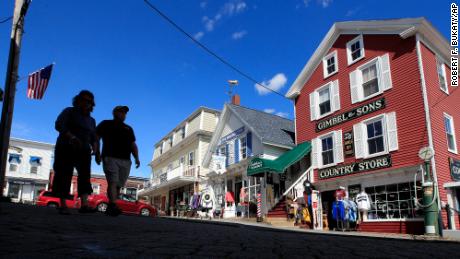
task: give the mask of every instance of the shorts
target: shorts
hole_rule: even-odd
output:
[[[131,160],[127,159],[122,159],[111,157],[104,157],[103,160],[103,168],[107,181],[111,183],[116,184],[118,188],[124,187],[130,173],[131,165],[132,164]]]

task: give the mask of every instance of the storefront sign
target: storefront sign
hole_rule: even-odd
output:
[[[324,179],[342,176],[356,173],[361,172],[374,170],[384,168],[391,167],[392,163],[391,159],[391,155],[387,155],[383,156],[356,162],[350,164],[333,167],[318,170],[319,179]]]
[[[316,132],[318,132],[334,126],[348,121],[365,115],[385,108],[385,100],[386,99],[382,98],[377,100],[359,107],[344,113],[334,116],[328,118],[320,121],[316,125]]]
[[[449,158],[449,162],[450,166],[451,176],[454,181],[460,181],[460,161],[452,158]]]
[[[225,136],[220,139],[220,143],[222,143],[226,142],[235,138],[239,135],[244,132],[244,126],[240,128],[229,134]]]
[[[351,131],[347,132],[345,132],[343,136],[344,144],[344,151],[345,157],[350,157],[354,156],[354,147],[353,136],[353,132]]]
[[[164,173],[159,176],[160,180],[160,183],[163,183],[167,181],[167,173]]]
[[[261,160],[257,159],[253,159],[250,163],[248,167],[252,170],[260,168],[263,166],[263,162]]]

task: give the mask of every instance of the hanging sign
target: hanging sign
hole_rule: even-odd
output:
[[[244,132],[244,126],[240,128],[221,138],[220,141],[221,144],[225,142],[229,141],[235,138],[239,135]]]
[[[353,136],[353,132],[351,131],[347,132],[345,132],[343,136],[344,144],[344,151],[345,157],[350,157],[354,156],[354,147]]]
[[[348,121],[365,115],[385,108],[385,99],[381,98],[370,103],[366,104],[354,109],[338,115],[330,117],[320,121],[316,125],[316,132],[318,132],[343,123]]]
[[[460,161],[452,158],[449,158],[449,162],[450,166],[451,176],[454,181],[460,181]]]
[[[386,155],[379,157],[373,158],[360,161],[349,164],[332,167],[327,168],[318,170],[319,179],[324,179],[348,175],[360,172],[369,171],[384,168],[391,167],[392,163],[391,159],[391,155]]]

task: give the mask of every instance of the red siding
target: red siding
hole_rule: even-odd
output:
[[[396,221],[394,222],[365,222],[361,223],[359,227],[359,231],[370,232],[398,233],[405,234],[412,234],[419,235],[423,234],[424,226],[423,221]]]
[[[460,155],[452,153],[448,151],[447,141],[444,124],[444,112],[453,117],[458,152],[460,148],[460,144],[459,140],[460,136],[460,92],[457,87],[450,86],[450,70],[446,63],[446,71],[449,93],[448,95],[440,89],[439,81],[437,72],[436,55],[421,42],[421,50],[428,97],[428,101],[430,109],[430,115],[433,139],[433,143],[435,151],[435,158],[437,175],[441,200],[447,202],[446,190],[442,186],[447,182],[452,182],[449,166],[448,157],[460,160]],[[443,210],[443,219],[444,225],[447,225],[447,214]],[[457,229],[460,228],[459,216],[455,217]]]
[[[399,150],[391,152],[392,157],[393,169],[416,165],[420,163],[418,152],[420,148],[427,145],[427,134],[425,124],[425,117],[416,49],[415,38],[402,39],[397,35],[364,35],[365,58],[349,66],[347,64],[346,43],[357,35],[341,35],[333,45],[330,51],[337,50],[338,56],[339,72],[331,77],[324,79],[322,65],[318,66],[296,100],[296,111],[297,139],[299,144],[331,131],[341,129],[345,132],[353,130],[353,125],[361,121],[383,113],[396,111],[398,134]],[[386,108],[317,133],[315,129],[315,121],[310,121],[309,102],[309,94],[317,88],[335,79],[339,79],[341,109],[332,115],[337,115],[382,97],[386,98]],[[349,74],[361,65],[366,63],[376,57],[386,54],[388,52],[390,59],[390,65],[393,88],[378,96],[362,102],[351,104]],[[345,163],[353,162],[355,158],[345,158]],[[327,181],[336,181],[335,177]],[[316,181],[318,181],[316,173],[315,175]],[[375,171],[361,174],[377,172]]]

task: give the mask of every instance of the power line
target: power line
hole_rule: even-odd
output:
[[[2,23],[4,23],[12,19],[14,17],[11,16],[5,19],[0,21],[0,25]]]
[[[263,85],[256,80],[252,77],[235,66],[217,54],[213,51],[197,40],[183,29],[170,18],[162,12],[156,7],[147,0],[143,1],[153,10],[168,22],[179,31],[208,53],[209,54],[213,56],[221,62],[247,79],[260,86],[284,98],[286,98],[283,94]]]

